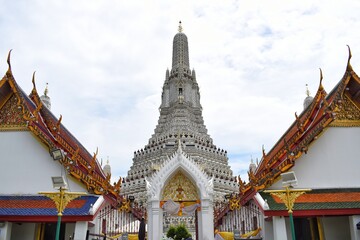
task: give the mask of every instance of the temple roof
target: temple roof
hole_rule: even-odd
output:
[[[249,183],[245,183],[239,178],[241,196],[243,205],[254,196],[257,191],[265,188],[273,184],[280,174],[287,171],[292,168],[297,160],[304,154],[306,154],[311,144],[316,141],[321,133],[329,127],[360,127],[360,79],[356,73],[352,69],[350,62],[351,54],[349,50],[349,58],[345,73],[343,77],[328,95],[322,84],[323,78],[320,71],[320,83],[316,94],[310,105],[299,115],[295,114],[295,120],[292,124],[267,154],[263,149],[263,155],[261,161],[254,172],[248,172],[249,176]]]
[[[49,148],[49,152],[54,149],[60,149],[64,152],[65,156],[60,162],[67,170],[69,174],[78,179],[81,183],[85,185],[89,192],[97,194],[109,194],[113,200],[119,198],[121,180],[112,186],[110,182],[110,177],[105,175],[97,159],[97,151],[92,156],[85,148],[66,128],[61,122],[62,116],[58,118],[54,116],[52,112],[43,104],[37,91],[35,82],[35,78],[33,75],[33,89],[29,96],[25,93],[17,83],[12,73],[10,61],[10,54],[9,52],[8,62],[9,68],[5,75],[0,82],[0,131],[31,131],[43,143]]]

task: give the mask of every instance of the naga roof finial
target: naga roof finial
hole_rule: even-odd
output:
[[[10,58],[11,60],[11,55],[12,49],[11,49],[8,54],[7,60],[8,66],[8,72],[11,72],[11,63]]]
[[[33,90],[36,90],[35,77],[36,70],[35,72],[34,70],[32,78]]]
[[[323,78],[322,69],[320,68],[319,67],[320,71],[320,83],[319,88],[323,89],[322,82]]]
[[[179,22],[178,31],[180,34],[183,30],[183,28],[181,24],[183,23],[180,21]]]
[[[350,60],[352,56],[350,47],[351,46],[347,45],[349,54],[348,58],[347,69],[348,71],[352,71],[352,67],[350,63]]]

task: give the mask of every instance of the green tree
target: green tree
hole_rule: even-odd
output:
[[[178,225],[176,228],[175,234],[176,236],[175,235],[175,240],[179,240],[186,239],[189,237],[191,237],[191,235],[188,231],[184,224],[180,224],[182,225]]]
[[[176,234],[176,228],[174,226],[170,226],[168,230],[166,235],[168,239],[169,237],[170,239],[170,237],[174,239],[174,238]]]

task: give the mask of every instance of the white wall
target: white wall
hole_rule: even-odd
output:
[[[262,233],[263,238],[267,240],[274,240],[273,222],[273,220],[271,219],[267,219],[269,220],[264,220],[263,228]]]
[[[358,229],[357,228],[356,224],[360,222],[360,215],[349,216],[349,224],[350,230],[351,240],[360,240],[360,230]]]
[[[66,223],[65,228],[65,240],[66,240],[70,239],[70,235],[71,236],[73,240],[73,238],[75,231],[75,223]]]
[[[324,188],[343,188],[360,187],[360,182],[354,180],[354,176],[358,176],[358,172],[360,168],[360,128],[348,128],[332,127],[326,129],[322,135],[310,145],[308,152],[295,161],[295,166],[289,171],[295,171],[298,182],[297,188],[311,188],[315,189]],[[279,181],[271,187],[272,189],[281,188],[281,181]]]
[[[12,226],[11,240],[31,240],[35,239],[35,223],[13,223]]]
[[[0,194],[35,194],[41,191],[54,191],[52,185],[51,176],[60,176],[64,173],[64,169],[59,162],[53,160],[49,153],[48,149],[30,132],[26,131],[22,132],[0,132],[0,180],[8,184],[1,184]],[[69,177],[67,178],[68,188],[71,191],[84,191],[84,187]]]
[[[10,240],[11,236],[12,226],[13,223],[11,222],[0,222],[0,240]]]
[[[324,230],[324,235],[326,240],[332,240],[347,239],[351,239],[350,232],[349,221],[349,217],[345,216],[343,217],[325,217],[321,218]]]

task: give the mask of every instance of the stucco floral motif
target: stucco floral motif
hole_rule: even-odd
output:
[[[17,107],[17,100],[14,94],[5,104],[0,110],[0,128],[6,128],[20,126],[26,126],[26,121],[22,118],[22,114],[21,110]]]
[[[196,188],[192,182],[180,171],[178,171],[168,182],[164,189],[162,196],[162,200],[166,200],[171,199],[174,201],[190,201],[197,200],[198,198]]]

